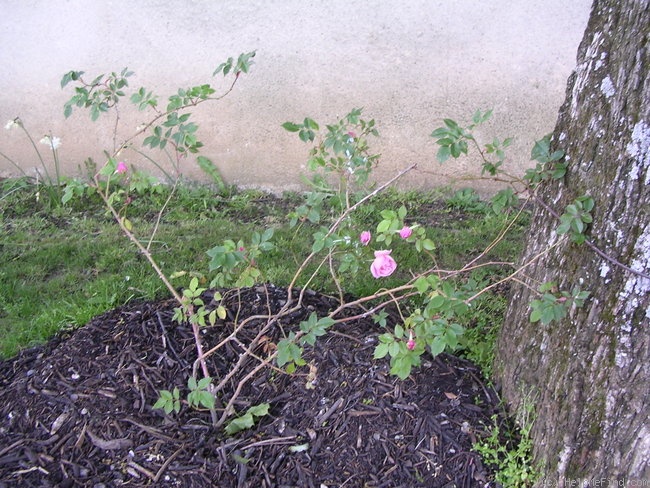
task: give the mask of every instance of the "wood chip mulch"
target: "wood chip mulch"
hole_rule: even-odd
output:
[[[160,389],[180,388],[183,398],[196,353],[191,328],[172,323],[173,300],[129,304],[97,317],[80,329],[58,337],[43,347],[27,350],[0,365],[0,487],[140,487],[360,487],[494,487],[493,474],[471,447],[499,410],[497,394],[482,380],[477,366],[449,354],[428,359],[404,382],[388,374],[387,360],[375,360],[372,356],[381,329],[368,318],[338,325],[303,354],[309,364],[290,376],[265,367],[245,384],[234,406],[242,414],[248,407],[268,402],[271,410],[252,427],[229,437],[222,428],[212,428],[210,413],[182,405],[180,413],[167,415],[152,408]],[[225,293],[230,319],[247,317],[279,309],[287,300],[287,290],[269,285]],[[307,292],[302,307],[277,326],[261,348],[268,347],[314,311],[323,317],[338,304],[332,297]],[[207,362],[216,380],[223,378],[265,320],[254,321]],[[216,344],[232,331],[232,319],[203,331],[206,349]],[[241,375],[230,380],[231,392],[259,361],[250,357]],[[221,408],[230,398],[226,393],[216,401]]]

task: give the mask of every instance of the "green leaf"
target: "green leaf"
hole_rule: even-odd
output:
[[[254,424],[254,420],[252,414],[247,413],[242,416],[232,420],[226,425],[225,430],[228,435],[232,435],[243,430],[251,428]]]
[[[459,126],[454,120],[450,119],[443,119],[443,123],[452,131],[454,131],[454,132],[459,130]]]
[[[440,337],[436,337],[429,343],[431,355],[435,357],[443,352],[446,346],[446,342]]]
[[[430,135],[431,137],[440,139],[445,138],[449,135],[449,133],[448,129],[444,127],[440,127],[432,132]],[[451,139],[445,139],[450,142],[444,143],[446,145],[451,143]],[[438,144],[443,144],[440,140],[436,142],[440,143]]]
[[[80,78],[84,73],[83,71],[70,71],[66,73],[65,73],[61,80],[60,85],[61,83],[61,88],[63,88],[70,82],[79,80]]]
[[[221,320],[225,320],[227,315],[227,312],[225,307],[220,305],[216,310],[217,315]]]
[[[155,409],[164,409],[166,414],[167,413],[168,413],[165,408],[166,407],[168,402],[167,399],[163,398],[162,391],[161,391],[158,399],[155,403],[152,408]]]
[[[258,405],[250,407],[247,412],[250,413],[255,417],[259,417],[267,415],[269,411],[270,405],[269,403],[263,403]]]
[[[383,233],[389,230],[391,224],[391,220],[383,220],[381,221],[380,221],[376,229],[378,234],[379,233]]]
[[[133,226],[131,222],[128,218],[124,217],[122,217],[122,223],[125,229],[130,232],[131,231],[133,230]]]
[[[394,329],[394,334],[397,339],[401,339],[405,334],[404,328],[402,325],[398,324],[397,324]]]
[[[300,365],[300,363],[304,364],[304,360],[302,360],[302,348],[293,342],[295,336],[292,332],[289,337],[278,342],[277,347],[277,352],[276,361],[279,367],[281,367],[288,363],[293,362]]]
[[[541,320],[542,324],[546,325],[550,323],[554,319],[556,315],[554,310],[553,307],[546,307],[541,310]]]
[[[447,161],[451,155],[451,147],[449,146],[441,146],[438,151],[436,157],[439,163],[443,163]]]
[[[556,180],[559,179],[563,178],[566,174],[567,169],[568,165],[565,163],[556,163],[553,168],[552,170],[551,177]]]
[[[313,253],[317,253],[321,251],[324,248],[325,244],[325,240],[323,239],[317,239],[312,246],[312,251]]]
[[[556,233],[560,235],[566,234],[570,229],[570,220],[562,220],[561,223],[556,230]]]
[[[282,124],[282,127],[286,130],[290,132],[298,132],[302,127],[301,125],[290,122],[286,122]]]
[[[199,403],[204,407],[210,409],[214,408],[215,403],[215,399],[214,397],[210,392],[206,391],[200,391],[199,394]]]
[[[472,120],[473,120],[474,124],[478,125],[488,121],[492,114],[492,109],[488,109],[482,114],[480,110],[477,110],[473,116]]]
[[[439,310],[443,308],[446,304],[448,300],[447,298],[441,295],[434,295],[429,301],[427,307],[428,308],[434,310]]]
[[[421,276],[415,281],[414,285],[420,294],[424,293],[428,290],[429,286],[429,283],[426,278],[427,277]]]
[[[242,53],[238,58],[236,66],[237,71],[245,73],[248,73],[253,62],[251,59],[256,56],[256,50],[248,53]]]
[[[398,376],[401,380],[405,380],[409,375],[411,371],[412,365],[410,359],[407,357],[398,357],[393,363],[390,370],[391,374]]]
[[[315,133],[311,130],[302,129],[299,133],[299,138],[304,142],[309,142],[307,141],[313,142],[313,141],[315,137]]]
[[[380,359],[385,357],[388,354],[389,350],[389,344],[387,343],[380,342],[375,348],[373,357],[376,359]]]
[[[269,414],[270,403],[263,403],[258,405],[250,407],[245,414],[230,421],[226,426],[225,430],[228,435],[232,435],[240,431],[253,427],[255,421],[254,417],[261,417]]]
[[[549,153],[550,149],[550,134],[549,134],[534,143],[534,145],[531,151],[531,160],[535,160],[544,163],[550,161],[550,157]]]
[[[203,171],[208,175],[217,186],[220,191],[223,191],[226,187],[225,183],[220,172],[216,166],[209,158],[202,156],[197,156],[197,163],[201,169]]]
[[[426,250],[431,251],[435,250],[435,245],[433,241],[429,239],[424,239],[426,240],[422,241],[422,245]]]
[[[313,119],[309,118],[305,118],[304,121],[304,127],[313,130],[319,130],[319,126]]]

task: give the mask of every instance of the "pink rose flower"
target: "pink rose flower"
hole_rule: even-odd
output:
[[[410,227],[406,226],[405,226],[400,230],[399,234],[402,239],[406,239],[411,236],[412,232],[412,230]]]
[[[371,233],[368,231],[363,231],[360,235],[360,240],[361,244],[366,245],[370,242],[371,238]]]
[[[126,164],[123,162],[121,161],[117,163],[117,167],[116,168],[115,173],[119,174],[123,174],[127,172],[128,169]]]
[[[391,275],[396,269],[397,265],[394,259],[390,256],[391,250],[380,250],[374,252],[375,259],[371,265],[370,270],[372,274],[375,278],[385,277]]]

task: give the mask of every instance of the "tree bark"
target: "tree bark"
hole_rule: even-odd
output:
[[[536,419],[532,433],[535,459],[543,465],[543,476],[537,486],[648,486],[631,482],[650,479],[650,265],[650,40],[650,3],[646,0],[596,0],[578,53],[576,69],[569,79],[565,98],[551,141],[552,149],[563,149],[569,166],[564,179],[544,182],[535,194],[542,203],[536,206],[521,262],[525,264],[551,246],[556,246],[523,270],[523,282],[513,287],[508,311],[498,340],[495,364],[496,379],[505,401],[515,413],[527,402],[533,403]],[[545,325],[529,322],[531,300],[537,299],[538,284],[553,281],[563,291],[577,286],[592,293],[582,308],[572,307],[564,319]],[[576,198],[585,194],[594,198],[593,222],[587,231],[587,239],[607,257],[598,254],[588,243],[578,245],[556,234],[557,216]]]

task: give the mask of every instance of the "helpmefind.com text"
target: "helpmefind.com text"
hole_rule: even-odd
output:
[[[563,479],[559,480],[553,479],[544,479],[540,480],[540,486],[551,488],[637,488],[650,488],[650,479],[640,479],[624,478],[620,479],[601,477],[602,478],[576,479]]]

